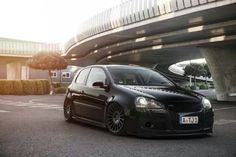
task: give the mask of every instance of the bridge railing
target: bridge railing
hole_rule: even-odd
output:
[[[179,11],[185,9],[207,4],[216,1],[221,1],[219,0],[163,0],[165,1],[157,0],[129,0],[119,5],[104,11],[90,19],[83,24],[78,27],[78,31],[76,35],[67,42],[64,47],[65,52],[72,46],[76,43],[85,39],[103,32],[119,28],[130,24],[135,23],[152,18]]]

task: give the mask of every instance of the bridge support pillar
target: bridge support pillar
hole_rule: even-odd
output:
[[[214,83],[216,91],[217,100],[222,101],[236,101],[236,50],[235,46],[230,48],[201,48],[202,55],[203,55],[206,60],[210,70]]]

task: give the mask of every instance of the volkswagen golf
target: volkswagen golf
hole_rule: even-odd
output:
[[[66,121],[69,122],[76,120],[86,123],[107,128],[113,134],[118,135],[131,134],[141,136],[145,136],[197,135],[211,134],[213,130],[214,113],[210,101],[203,96],[195,92],[184,89],[175,84],[173,81],[156,71],[142,67],[125,65],[92,65],[79,70],[75,76],[67,91],[64,102],[64,116]]]

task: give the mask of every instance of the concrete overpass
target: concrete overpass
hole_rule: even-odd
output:
[[[99,14],[82,25],[76,35],[65,45],[64,56],[69,60],[71,64],[82,66],[93,64],[107,64],[111,63],[132,64],[136,64],[151,67],[157,64],[165,66],[181,61],[205,57],[209,66],[216,88],[218,100],[236,101],[236,54],[235,50],[236,42],[236,0],[165,0],[163,4],[156,0],[130,0],[118,6],[105,11]]]

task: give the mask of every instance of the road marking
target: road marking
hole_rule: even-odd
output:
[[[12,104],[12,106],[29,106],[29,104],[21,103],[23,104]]]
[[[46,107],[59,107],[59,105],[46,105],[48,104],[41,105],[37,105],[33,104],[29,106],[27,106],[33,108],[37,107],[41,108]]]
[[[9,112],[11,111],[1,110],[0,109],[0,113],[4,113]]]
[[[43,109],[62,109],[62,107],[43,107]]]
[[[216,111],[225,110],[232,109],[236,108],[236,107],[223,107],[225,108],[221,108],[213,109]]]
[[[232,123],[236,123],[236,120],[231,120],[221,119],[214,122],[215,125],[223,125]]]
[[[53,104],[41,103],[37,103],[32,101],[31,103],[29,102],[23,102],[19,101],[17,102],[9,100],[1,100],[0,98],[0,104],[4,105],[13,106],[21,107],[34,108],[49,109],[62,110],[62,106],[57,104]],[[7,110],[6,112],[8,112]]]

